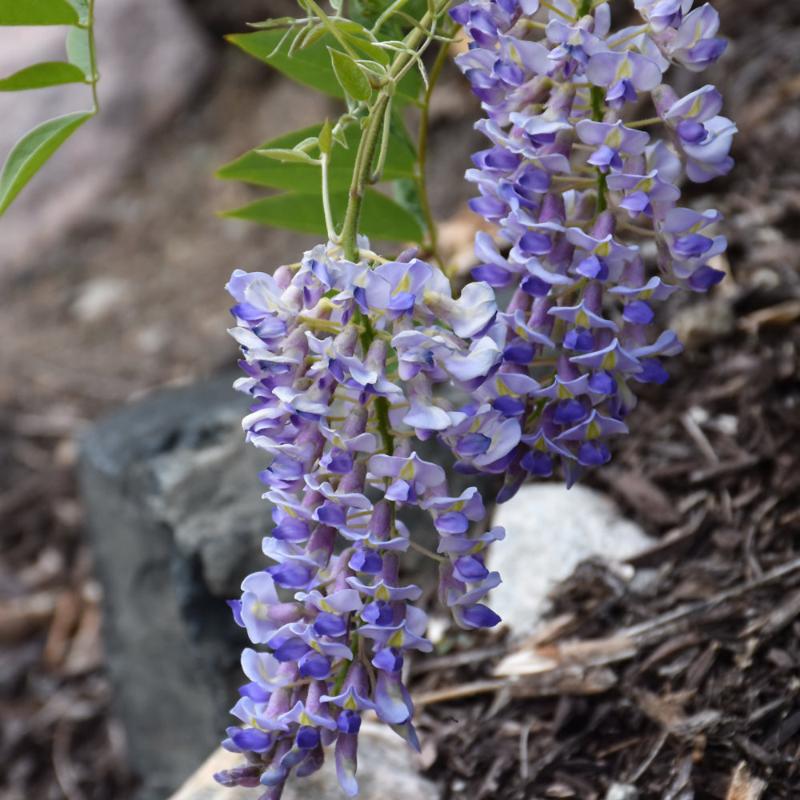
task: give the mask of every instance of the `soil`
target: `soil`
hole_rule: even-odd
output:
[[[735,174],[710,186],[693,200],[721,207],[728,217],[730,278],[708,298],[695,298],[670,312],[689,344],[667,387],[645,397],[611,466],[588,480],[613,496],[660,544],[628,572],[586,563],[557,593],[550,634],[525,644],[445,632],[437,657],[417,662],[413,688],[420,706],[424,766],[452,798],[634,798],[624,785],[635,785],[641,798],[756,798],[763,780],[770,798],[800,797],[800,648],[799,359],[800,328],[800,8],[761,0],[717,0],[726,30],[734,39],[730,55],[712,77],[728,97],[728,112],[740,125]],[[326,102],[270,79],[239,55],[221,51],[215,77],[195,104],[143,147],[141,162],[95,214],[45,257],[0,282],[4,303],[0,381],[0,763],[0,796],[5,800],[126,800],[135,786],[125,767],[124,737],[111,712],[100,637],[100,588],[93,579],[74,476],[76,435],[96,416],[155,387],[197,379],[233,362],[223,285],[232,267],[266,268],[294,257],[310,240],[214,217],[214,211],[246,202],[253,195],[241,187],[212,181],[212,169],[266,138],[325,117]],[[438,217],[456,216],[470,190],[458,179],[476,142],[466,120],[475,112],[461,84],[453,78],[439,93],[431,160]]]

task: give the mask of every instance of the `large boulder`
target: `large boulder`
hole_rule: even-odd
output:
[[[197,765],[220,738],[238,677],[238,653],[244,644],[223,600],[237,595],[240,579],[262,561],[260,541],[271,520],[257,477],[259,461],[257,452],[243,445],[240,422],[247,400],[233,392],[229,377],[203,385],[162,392],[121,410],[96,425],[82,442],[81,481],[97,572],[104,590],[106,645],[116,708],[127,732],[132,770],[144,781],[140,800],[163,800]]]

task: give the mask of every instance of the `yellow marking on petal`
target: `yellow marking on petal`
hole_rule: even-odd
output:
[[[629,59],[625,58],[621,64],[617,72],[617,80],[631,78],[633,74],[633,66]]]
[[[377,589],[375,593],[375,599],[383,601],[388,601],[390,598],[390,593],[385,585],[380,585]]]
[[[357,710],[357,705],[356,701],[352,695],[351,695],[345,700],[344,707],[347,710]]]
[[[596,421],[592,421],[587,428],[587,438],[591,440],[599,438],[601,435],[601,431],[600,427]]]
[[[595,249],[594,253],[600,257],[606,257],[610,254],[611,250],[611,242],[607,241],[599,244]]]
[[[557,397],[560,399],[568,399],[573,397],[573,393],[567,387],[560,383],[559,382],[557,392]]]
[[[404,642],[404,633],[402,629],[400,629],[393,634],[387,641],[388,646],[393,647],[399,648],[403,646]]]
[[[396,288],[393,294],[397,294],[401,292],[406,292],[410,290],[411,284],[411,280],[410,276],[408,272],[406,272],[398,283]]]
[[[312,726],[315,724],[304,710],[300,715],[299,721],[301,725]]]
[[[698,96],[692,104],[686,117],[694,117],[698,116],[701,110],[702,104],[702,98]]]
[[[333,614],[334,610],[328,602],[327,600],[323,599],[319,601],[319,606],[321,610]]]
[[[604,358],[602,364],[602,368],[608,370],[612,370],[616,367],[617,361],[617,356],[616,351],[610,351]]]
[[[620,129],[614,128],[608,135],[606,139],[606,144],[610,147],[614,149],[618,149],[622,142],[622,133]]]
[[[590,321],[588,315],[584,309],[580,309],[576,315],[576,323],[578,326],[587,328],[590,327]]]
[[[400,471],[399,477],[407,481],[413,479],[415,474],[415,467],[413,462],[409,461],[404,465]]]

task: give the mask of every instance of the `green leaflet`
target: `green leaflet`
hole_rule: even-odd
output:
[[[49,159],[62,143],[84,123],[93,116],[93,112],[77,112],[52,119],[39,125],[23,137],[12,149],[0,175],[0,215],[5,211],[17,195],[44,163]]]
[[[303,32],[293,31],[287,35],[286,31],[268,29],[245,34],[228,35],[227,40],[254,57],[264,62],[293,80],[299,83],[334,97],[344,99],[345,93],[336,76],[328,49],[336,47],[336,41],[327,32],[308,45],[289,53],[290,49],[296,37],[303,36]],[[405,102],[415,101],[418,97],[422,83],[418,71],[412,69],[398,85],[395,97],[396,101]]]
[[[65,0],[0,0],[0,25],[7,26],[38,25],[75,25],[79,23],[79,15],[75,7]]]
[[[372,90],[368,79],[355,60],[343,52],[330,48],[329,52],[333,70],[339,84],[343,88],[347,95],[357,101],[368,101],[372,94]]]
[[[320,167],[314,165],[282,162],[267,158],[252,150],[219,169],[217,177],[226,180],[237,180],[257,185],[290,191],[300,194],[321,194],[321,176]],[[356,126],[349,126],[345,132],[348,149],[335,142],[332,145],[329,173],[329,184],[332,192],[346,192],[350,184],[360,134]],[[390,137],[383,178],[391,180],[413,176],[415,157],[408,144],[404,133],[393,127]],[[321,129],[319,125],[290,133],[264,143],[258,149],[290,149],[307,138],[318,136]]]
[[[290,192],[261,199],[241,208],[226,212],[222,216],[252,221],[265,225],[325,236],[326,232],[320,198]],[[419,222],[407,211],[391,199],[370,188],[365,195],[358,231],[371,238],[404,242],[409,241],[422,242],[423,234]],[[346,193],[331,194],[332,215],[337,228],[341,227],[345,214],[348,197]]]
[[[0,79],[0,91],[16,91],[41,88],[72,83],[86,83],[86,76],[82,70],[73,64],[62,62],[44,62],[23,69],[4,79]]]

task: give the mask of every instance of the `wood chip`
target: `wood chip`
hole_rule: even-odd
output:
[[[730,787],[726,796],[726,800],[759,800],[768,786],[765,782],[757,778],[752,777],[746,763],[742,761],[736,768],[731,780]]]

